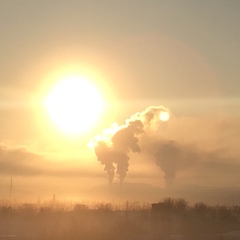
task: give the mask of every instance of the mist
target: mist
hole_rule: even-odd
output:
[[[173,115],[168,108],[161,106],[150,106],[141,112],[137,112],[128,118],[123,125],[113,124],[110,128],[103,130],[101,134],[91,139],[90,144],[93,148],[98,161],[104,166],[104,170],[107,174],[109,183],[112,184],[114,180],[118,181],[122,184],[125,180],[132,165],[141,164],[144,171],[144,164],[147,168],[150,164],[159,170],[159,182],[164,181],[167,188],[172,186],[177,178],[181,183],[181,178],[189,176],[191,182],[199,184],[206,184],[204,179],[209,172],[206,166],[211,164],[217,166],[210,175],[208,185],[212,183],[216,184],[215,179],[221,178],[222,171],[221,167],[223,163],[231,167],[231,165],[239,167],[239,163],[236,156],[236,148],[234,151],[229,146],[230,137],[235,143],[236,136],[233,132],[223,126],[229,126],[226,119],[220,119],[212,120],[210,117],[208,120],[191,118],[184,120]],[[164,112],[168,114],[169,118],[166,122],[160,119],[160,114]],[[236,174],[230,179],[235,183],[240,181]],[[228,138],[223,138],[229,133]],[[141,162],[137,163],[140,158]],[[162,177],[160,173],[163,173]]]

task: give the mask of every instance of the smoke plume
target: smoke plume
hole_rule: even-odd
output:
[[[94,150],[98,160],[104,167],[104,171],[106,171],[108,175],[109,179],[109,183],[111,184],[116,174],[122,184],[129,170],[129,163],[130,159],[129,154],[131,152],[141,153],[142,148],[140,145],[140,141],[143,135],[147,135],[159,124],[160,120],[160,113],[164,112],[169,113],[169,111],[167,108],[160,106],[152,106],[144,110],[133,115],[128,119],[127,119],[125,124],[120,126],[114,124],[108,129],[103,130],[102,134],[98,135],[90,141],[90,145],[94,147]],[[168,173],[167,167],[164,167],[163,163],[158,164],[164,170],[165,168]],[[161,154],[163,153],[156,153],[157,158],[162,157]],[[174,162],[177,153],[173,153]],[[174,177],[174,173],[170,174],[171,178]],[[169,178],[167,173],[167,178]]]
[[[145,135],[141,142],[141,146],[145,154],[150,157],[151,156],[157,166],[161,169],[164,174],[165,183],[167,187],[171,186],[178,170],[183,170],[197,164],[201,158],[202,160],[207,158],[207,154],[203,153],[193,146],[192,145],[182,144],[178,142],[173,140],[165,139],[161,138],[161,136],[153,136],[152,134],[149,136]]]
[[[234,161],[234,159],[224,155],[219,149],[217,144],[210,148],[206,148],[206,143],[202,144],[200,140],[192,140],[191,136],[193,130],[202,125],[198,125],[194,128],[187,128],[189,122],[183,123],[186,125],[181,125],[176,128],[176,122],[173,118],[169,120],[170,113],[167,108],[160,106],[151,106],[141,112],[136,113],[126,120],[125,124],[119,126],[115,122],[110,128],[103,130],[101,134],[93,138],[90,143],[94,150],[98,160],[104,167],[104,171],[106,171],[109,179],[110,185],[117,176],[121,183],[122,183],[126,177],[129,170],[130,157],[135,155],[129,153],[136,153],[141,154],[141,161],[145,161],[147,165],[151,161],[163,172],[166,187],[171,186],[178,172],[185,172],[190,169],[193,170],[199,165],[198,171],[204,163],[213,161],[218,162],[224,162],[225,158]],[[204,128],[200,128],[206,142],[209,129],[204,126]],[[179,133],[184,135],[184,139],[180,134],[180,139],[177,134]],[[203,132],[205,128],[208,129]],[[169,121],[169,123],[163,123]]]

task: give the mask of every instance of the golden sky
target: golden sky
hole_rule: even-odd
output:
[[[239,185],[240,155],[238,146],[240,133],[239,117],[240,95],[240,58],[239,1],[147,1],[92,1],[70,0],[32,1],[2,0],[0,4],[0,27],[1,31],[0,44],[0,164],[1,194],[3,198],[8,198],[9,181],[13,177],[15,188],[15,197],[25,196],[36,197],[55,193],[63,197],[70,196],[88,195],[90,190],[101,184],[124,182],[134,184],[139,183],[162,188],[174,183],[185,187],[189,184],[218,187],[235,187]],[[165,121],[158,118],[161,111],[169,113],[170,118]],[[93,149],[88,146],[91,138],[94,142]],[[144,125],[134,128],[136,121]],[[39,186],[39,192],[34,189],[33,185]],[[67,192],[64,187],[71,185]]]

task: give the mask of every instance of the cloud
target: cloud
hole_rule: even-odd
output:
[[[10,148],[6,146],[2,145],[0,147],[0,163],[1,173],[4,174],[25,175],[36,175],[41,173],[41,172],[40,168],[35,165],[39,165],[41,161],[41,156],[38,155],[33,153],[29,152],[22,148]]]
[[[71,166],[68,162],[51,161],[47,159],[43,156],[39,154],[31,152],[24,148],[18,148],[8,147],[5,145],[0,145],[0,162],[1,176],[8,175],[8,176],[35,177],[39,176],[54,177],[95,177],[100,177],[100,175],[93,170],[84,168],[80,166],[78,167]]]

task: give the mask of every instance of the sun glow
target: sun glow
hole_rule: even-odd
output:
[[[47,96],[45,100],[45,105],[48,113],[53,123],[61,130],[68,134],[74,135],[78,135],[89,130],[93,126],[100,116],[102,112],[104,107],[104,103],[99,91],[90,81],[85,78],[81,76],[68,76],[56,83],[56,84]]]
[[[170,118],[170,114],[166,111],[161,111],[159,115],[159,119],[164,122],[167,122]]]

